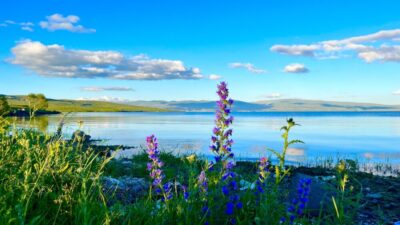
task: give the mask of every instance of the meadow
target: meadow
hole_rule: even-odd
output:
[[[307,167],[298,167],[288,166],[286,160],[287,149],[292,145],[303,141],[290,139],[290,133],[295,131],[297,124],[293,119],[288,119],[282,129],[282,150],[266,149],[272,157],[261,158],[256,162],[238,162],[235,158],[235,149],[230,126],[235,121],[231,114],[231,108],[234,102],[229,96],[229,92],[225,82],[218,84],[217,92],[219,99],[215,116],[215,127],[211,131],[210,150],[215,157],[212,161],[195,155],[175,155],[160,150],[156,136],[150,133],[146,140],[147,146],[141,153],[128,160],[116,160],[113,153],[99,152],[85,139],[85,135],[75,135],[70,139],[63,138],[62,131],[63,125],[62,120],[56,132],[50,133],[28,128],[22,129],[17,127],[4,118],[0,118],[0,224],[305,224],[389,224],[400,220],[396,201],[400,200],[396,190],[400,184],[398,177],[383,178],[367,173],[359,173],[359,165],[354,161],[344,159],[324,164]],[[376,181],[376,186],[368,188],[386,187],[387,183],[393,186],[395,192],[381,193],[366,192],[366,184]],[[365,215],[365,211],[371,211],[372,200],[379,206],[384,200],[392,209],[376,209],[376,215]]]

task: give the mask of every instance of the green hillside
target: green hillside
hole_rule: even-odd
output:
[[[60,100],[48,99],[49,104],[48,111],[69,112],[158,112],[167,111],[166,109],[162,109],[154,107],[141,106],[129,105],[117,103],[98,101],[91,101],[69,100]],[[23,96],[7,96],[7,99],[11,107],[19,108],[27,106],[25,100],[24,102]]]

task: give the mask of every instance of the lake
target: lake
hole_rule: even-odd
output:
[[[287,112],[263,112],[261,113],[234,113],[233,135],[234,143],[233,150],[236,156],[245,160],[253,160],[261,156],[269,156],[266,147],[278,150],[282,149],[282,141],[280,128],[285,124],[287,118],[293,117],[295,121],[301,125],[293,129],[290,138],[303,140],[306,144],[297,144],[288,150],[288,159],[292,162],[303,162],[318,159],[341,157],[354,158],[367,162],[400,163],[400,112]],[[122,112],[120,113],[74,113],[67,116],[64,132],[69,137],[73,131],[79,128],[79,121],[82,121],[82,130],[91,135],[93,139],[104,139],[103,143],[114,145],[144,146],[146,136],[154,134],[159,138],[159,148],[177,153],[195,153],[210,157],[209,147],[214,120],[214,113],[139,113]],[[61,115],[52,115],[38,118],[36,124],[40,129],[55,130],[60,119]],[[138,150],[128,150],[120,153],[126,156]]]

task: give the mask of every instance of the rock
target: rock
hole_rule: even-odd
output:
[[[395,193],[396,193],[398,189],[397,188],[393,186],[389,186],[388,188],[388,192]]]
[[[297,186],[300,180],[304,178],[311,178],[312,182],[310,188],[310,193],[308,202],[306,206],[307,210],[314,216],[318,216],[321,206],[323,211],[328,210],[332,203],[332,196],[335,196],[332,185],[320,179],[300,173],[296,173],[291,177],[289,178],[290,182],[288,192],[289,190],[289,194],[286,200],[289,202],[296,196],[297,192]]]
[[[138,198],[146,194],[149,188],[149,184],[142,178],[137,178],[124,176],[120,178],[105,177],[102,179],[103,187],[103,191],[107,199],[107,203],[111,205],[116,202],[120,202],[123,204],[129,204],[134,202]]]
[[[133,162],[131,160],[127,159],[123,159],[119,161],[121,162],[121,164],[125,167],[130,168],[128,169],[132,168],[133,164]]]
[[[377,199],[373,199],[372,198],[371,203],[377,205],[379,202],[379,200]]]
[[[72,135],[71,140],[73,140],[79,142],[85,143],[90,142],[91,136],[86,134],[82,131],[80,130],[76,130]]]
[[[381,193],[370,193],[372,194],[367,194],[366,197],[371,199],[375,199],[378,200],[383,198],[381,197],[383,197]]]

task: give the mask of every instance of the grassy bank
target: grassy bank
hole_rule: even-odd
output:
[[[99,101],[89,101],[67,100],[60,100],[48,99],[48,106],[47,111],[66,112],[163,112],[168,110],[153,107],[139,106],[129,105],[109,102]],[[8,96],[7,99],[11,107],[16,108],[22,108],[26,107],[26,103],[23,98],[23,96]]]

